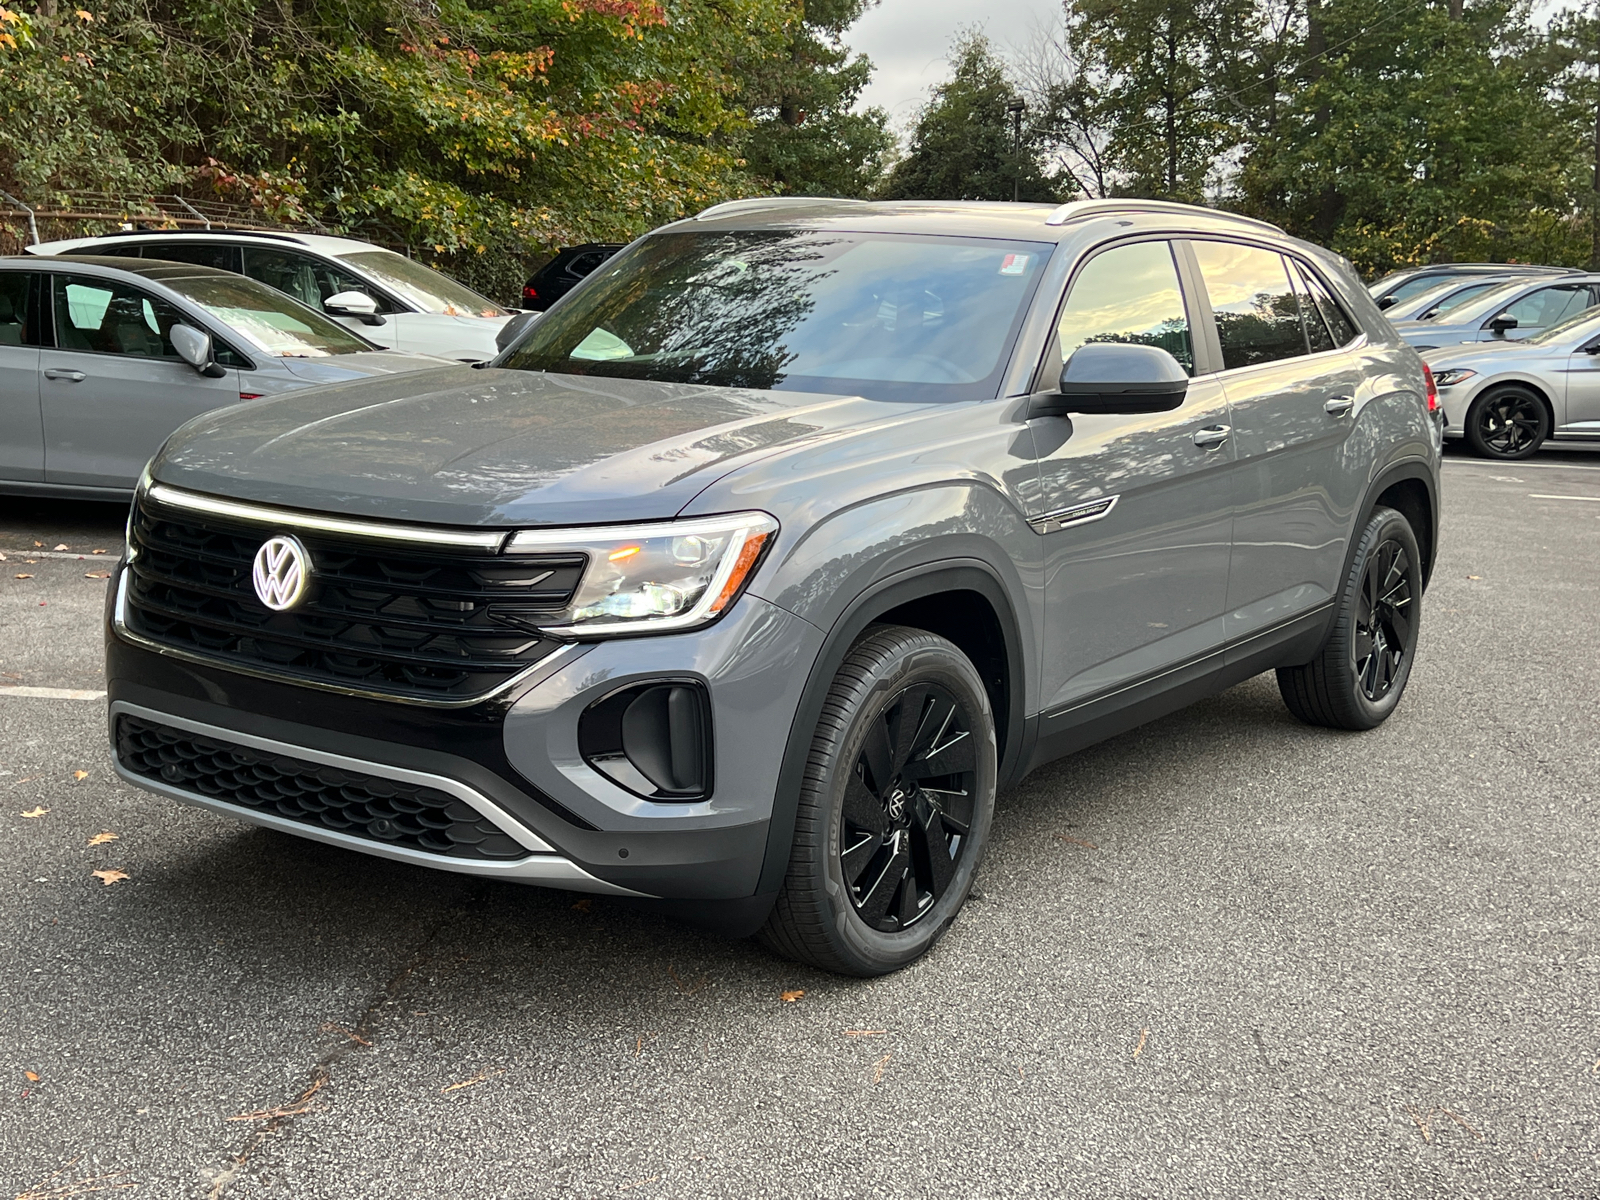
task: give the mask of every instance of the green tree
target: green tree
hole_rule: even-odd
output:
[[[878,182],[895,142],[882,109],[853,110],[872,73],[872,64],[864,55],[851,56],[843,36],[874,0],[795,0],[785,28],[786,45],[780,53],[747,67],[741,101],[753,119],[743,151],[750,171],[783,193],[805,195],[862,196]]]
[[[952,77],[934,89],[932,98],[919,114],[906,155],[896,163],[879,193],[887,199],[1012,200],[1014,193],[1024,200],[1052,202],[1061,198],[1061,180],[1044,175],[1038,160],[1043,136],[1037,124],[1025,124],[1019,153],[1009,106],[1023,98],[986,38],[978,33],[968,33],[955,43]]]

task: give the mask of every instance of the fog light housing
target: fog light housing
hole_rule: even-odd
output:
[[[613,782],[639,797],[660,802],[689,802],[707,798],[712,792],[713,743],[709,694],[698,680],[654,680],[627,686],[591,704],[580,717],[578,729],[579,750],[587,764]]]

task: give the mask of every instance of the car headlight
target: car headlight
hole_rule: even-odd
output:
[[[1466,368],[1449,368],[1433,372],[1437,387],[1449,387],[1460,383],[1476,375],[1476,371]]]
[[[736,599],[776,535],[779,522],[763,512],[749,512],[642,525],[521,531],[513,536],[505,552],[511,554],[562,550],[586,553],[588,563],[568,606],[539,625],[547,632],[558,635],[589,636],[680,630],[710,623]]]

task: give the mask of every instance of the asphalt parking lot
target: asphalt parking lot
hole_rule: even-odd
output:
[[[1002,801],[974,900],[929,959],[875,983],[831,978],[642,914],[618,903],[426,872],[231,823],[122,786],[111,773],[98,680],[104,561],[118,552],[123,514],[103,507],[0,500],[0,1107],[0,1196],[395,1198],[433,1197],[1306,1196],[1600,1197],[1600,550],[1600,454],[1569,449],[1515,467],[1449,458],[1444,550],[1426,600],[1421,652],[1404,704],[1381,730],[1359,736],[1307,729],[1287,716],[1270,675],[1034,774]]]

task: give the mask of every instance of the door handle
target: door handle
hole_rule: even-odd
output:
[[[1197,447],[1212,448],[1219,446],[1229,438],[1231,431],[1231,427],[1226,425],[1216,425],[1200,428],[1193,435],[1193,442]]]
[[[1325,402],[1324,409],[1330,416],[1339,417],[1349,413],[1353,407],[1355,401],[1350,397],[1334,397]]]
[[[63,380],[76,383],[84,380],[86,376],[83,371],[60,368],[49,368],[43,371],[45,378],[52,380]]]

